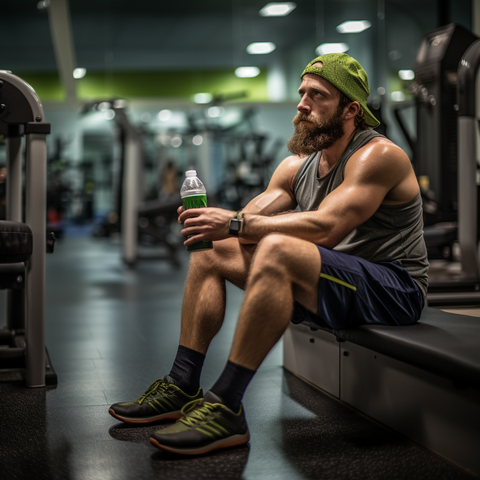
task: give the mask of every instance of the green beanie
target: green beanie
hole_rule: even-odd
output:
[[[334,53],[322,55],[316,58],[310,62],[302,73],[301,77],[308,73],[317,75],[325,79],[339,90],[348,98],[353,101],[357,101],[362,107],[365,112],[365,121],[367,125],[374,128],[378,127],[380,123],[367,107],[367,99],[370,93],[367,74],[361,65],[355,59],[344,53]],[[322,62],[322,67],[313,65],[318,62]]]

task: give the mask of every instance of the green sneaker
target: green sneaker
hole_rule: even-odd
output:
[[[196,455],[208,453],[217,449],[239,446],[247,443],[250,437],[242,405],[237,414],[221,403],[221,399],[209,391],[203,399],[196,400],[183,407],[182,412],[183,416],[174,424],[154,433],[150,439],[151,444],[159,448],[171,452],[184,455]]]
[[[173,383],[173,380],[168,375],[161,379],[156,381],[149,387],[143,396],[138,399],[133,401],[113,404],[109,409],[109,413],[117,419],[127,423],[140,424],[148,424],[167,419],[178,419],[182,417],[181,409],[187,404],[203,397],[203,393],[201,387],[194,396],[189,396]]]

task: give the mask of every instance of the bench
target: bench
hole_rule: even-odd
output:
[[[344,403],[405,436],[433,452],[480,476],[480,318],[448,313],[426,307],[420,320],[416,325],[399,327],[367,326],[346,330],[333,330],[320,327],[312,323],[291,324],[284,335],[284,368]]]

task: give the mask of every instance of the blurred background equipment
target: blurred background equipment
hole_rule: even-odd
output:
[[[57,383],[57,377],[51,366],[45,344],[45,256],[47,252],[46,211],[46,172],[47,168],[46,135],[50,133],[50,124],[46,123],[41,102],[32,87],[23,80],[7,71],[0,71],[0,134],[6,138],[7,153],[6,166],[8,181],[6,192],[6,220],[0,220],[0,288],[7,289],[7,326],[0,330],[0,344],[9,346],[0,350],[0,368],[19,368],[23,373],[27,387],[40,387]],[[22,144],[25,140],[25,175],[23,175],[23,165]],[[25,182],[25,203],[22,198],[23,179]],[[53,252],[54,237],[50,238],[50,248]]]

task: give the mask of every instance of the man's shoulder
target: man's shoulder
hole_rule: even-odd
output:
[[[404,150],[390,140],[383,136],[373,138],[356,152],[352,157],[360,162],[364,162],[371,165],[375,164],[382,165],[386,163],[389,165],[396,164],[406,164],[411,165],[410,159]]]

